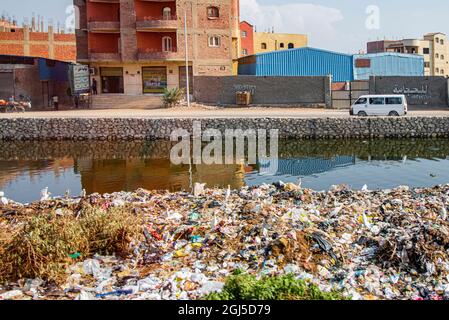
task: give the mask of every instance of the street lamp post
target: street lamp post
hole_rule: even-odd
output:
[[[186,90],[187,106],[190,107],[190,89],[189,70],[188,50],[188,44],[187,25],[187,12],[185,9],[184,16],[184,23],[185,43],[185,48],[186,68]]]

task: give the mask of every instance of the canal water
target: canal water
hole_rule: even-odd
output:
[[[172,143],[168,141],[95,142],[0,142],[0,190],[5,192],[6,197],[21,202],[31,202],[39,199],[41,189],[48,187],[53,196],[64,195],[68,189],[71,195],[78,195],[84,188],[87,193],[109,193],[122,190],[131,191],[141,188],[152,190],[189,191],[195,182],[206,183],[208,187],[230,187],[235,188],[279,181],[296,182],[301,178],[303,186],[317,190],[324,190],[335,184],[346,184],[353,189],[359,189],[366,184],[370,189],[391,188],[401,185],[416,187],[425,187],[449,183],[449,139],[409,139],[407,140],[280,140],[277,165],[274,175],[266,174],[267,161],[262,161],[255,165],[246,164],[220,165],[173,165],[169,159]]]

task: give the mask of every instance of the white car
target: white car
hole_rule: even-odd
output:
[[[408,110],[408,106],[407,101],[405,95],[363,95],[351,106],[350,113],[351,115],[360,116],[403,116],[407,114]]]

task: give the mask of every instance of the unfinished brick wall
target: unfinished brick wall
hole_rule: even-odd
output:
[[[13,32],[0,32],[0,54],[11,55],[30,56],[46,58],[52,58],[65,61],[76,61],[76,39],[74,34],[59,34],[44,32],[29,32],[29,28],[18,28]]]
[[[54,48],[54,59],[57,60],[63,60],[76,61],[76,49],[74,46],[70,45],[55,45]]]
[[[24,55],[24,46],[19,44],[1,44],[1,40],[0,42],[0,53],[6,55],[16,55],[20,56]]]
[[[5,31],[7,32],[0,32],[0,41],[14,41],[12,40],[19,41],[23,41],[24,37],[24,34],[22,29],[15,29],[14,28],[15,32]]]
[[[49,49],[48,45],[30,45],[30,56],[37,57],[49,58],[50,57],[49,53]]]

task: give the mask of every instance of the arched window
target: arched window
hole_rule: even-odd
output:
[[[294,44],[293,43],[289,43],[288,45],[288,49],[294,49]]]
[[[167,36],[166,36],[162,38],[162,48],[163,52],[171,52],[173,51],[172,38]]]
[[[261,45],[261,49],[264,50],[268,49],[267,48],[267,44],[266,43],[262,43]]]
[[[171,20],[171,8],[169,7],[165,7],[163,10],[163,20]]]
[[[219,8],[217,7],[212,6],[207,8],[207,15],[209,19],[215,19],[219,18]]]

